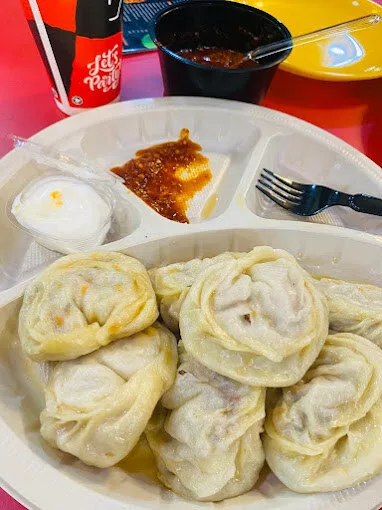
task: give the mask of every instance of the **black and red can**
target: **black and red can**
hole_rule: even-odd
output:
[[[40,53],[48,72],[57,106],[68,115],[113,102],[119,99],[120,91],[122,48],[122,35],[121,16],[123,0],[22,0],[23,8]]]

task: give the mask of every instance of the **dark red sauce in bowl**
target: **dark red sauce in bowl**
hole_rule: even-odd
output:
[[[199,46],[194,49],[184,49],[177,51],[177,54],[186,59],[196,63],[212,67],[227,69],[234,69],[254,67],[258,64],[252,60],[245,60],[245,53],[229,49],[215,47]]]

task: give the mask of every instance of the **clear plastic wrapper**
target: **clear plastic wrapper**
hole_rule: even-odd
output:
[[[9,198],[6,205],[7,214],[10,221],[33,237],[42,246],[61,253],[69,253],[93,249],[103,244],[112,227],[117,205],[117,192],[114,185],[121,179],[109,171],[104,170],[95,164],[93,165],[51,148],[14,136],[15,147],[31,156],[39,167],[39,175],[17,190]]]

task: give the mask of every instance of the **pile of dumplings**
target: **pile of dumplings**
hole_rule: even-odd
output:
[[[119,253],[103,252],[76,254],[61,258],[39,275],[27,288],[19,316],[19,340],[25,357],[44,366],[44,405],[40,416],[42,437],[53,447],[69,453],[88,465],[105,468],[115,465],[128,456],[143,436],[155,457],[158,478],[164,485],[187,500],[220,501],[252,490],[265,463],[289,489],[302,493],[334,491],[353,486],[382,472],[382,288],[310,276],[288,252],[261,245],[248,253],[225,253],[211,259],[195,260],[147,270],[138,260]]]

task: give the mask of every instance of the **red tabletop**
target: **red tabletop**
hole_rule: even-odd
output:
[[[364,153],[378,164],[382,166],[382,79],[360,82],[325,82],[306,79],[278,71],[263,104],[267,106],[299,117],[325,129],[343,139]],[[2,15],[0,19],[0,46],[1,50],[0,67],[0,157],[10,150],[11,142],[7,137],[11,133],[27,137],[65,117],[55,106],[45,70],[37,52],[34,42],[26,23],[18,0],[13,0],[2,3]],[[162,96],[163,90],[158,58],[155,52],[125,57],[123,68],[122,100]],[[0,509],[5,510],[19,510],[24,508],[0,489]]]

